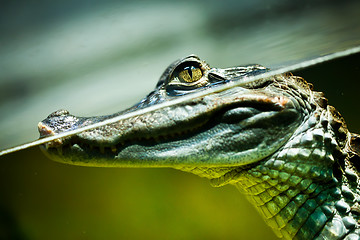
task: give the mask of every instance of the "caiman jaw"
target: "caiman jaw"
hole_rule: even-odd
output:
[[[219,166],[230,166],[247,164],[262,159],[276,150],[290,137],[292,131],[298,124],[299,116],[290,98],[283,96],[268,96],[264,92],[238,88],[230,91],[217,93],[177,105],[125,120],[99,128],[81,133],[69,138],[50,143],[42,147],[49,157],[57,161],[80,165],[94,166],[135,167],[176,167],[180,165]],[[45,124],[51,120],[46,119],[38,125],[40,133],[50,135],[57,133]],[[283,125],[278,125],[276,133],[270,123],[275,121],[283,121]],[[67,122],[66,117],[77,118],[71,115],[62,115],[62,122]],[[78,122],[95,122],[81,118]],[[260,126],[260,122],[269,122],[268,126]],[[257,136],[255,140],[248,139],[256,133]],[[236,149],[243,150],[235,153]]]
[[[301,121],[302,115],[298,104],[291,94],[285,93],[270,85],[276,80],[268,78],[246,83],[247,85],[213,93],[193,99],[184,101],[176,105],[163,108],[78,134],[46,144],[41,148],[49,157],[57,161],[78,165],[95,166],[134,167],[161,167],[198,166],[235,166],[247,164],[260,160],[277,150],[290,136]],[[53,113],[39,124],[39,130],[41,137],[53,135],[95,123],[112,117],[141,109],[194,92],[232,81],[240,81],[254,75],[263,73],[267,69],[259,65],[253,65],[224,69],[211,68],[196,56],[190,56],[174,63],[166,69],[154,91],[132,108],[113,115],[87,118],[74,116],[65,110],[60,110]]]

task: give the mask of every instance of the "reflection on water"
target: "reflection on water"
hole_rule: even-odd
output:
[[[0,26],[2,32],[0,50],[0,112],[0,149],[37,138],[36,123],[55,109],[65,108],[78,115],[89,115],[115,112],[133,104],[151,90],[165,67],[175,59],[191,53],[196,53],[214,66],[224,67],[255,62],[274,67],[358,45],[360,40],[358,5],[356,1],[340,5],[332,4],[327,1],[305,2],[300,6],[295,6],[289,1],[239,1],[209,2],[205,5],[201,1],[177,2],[155,1],[147,3],[104,1],[99,6],[94,3],[77,5],[64,1],[60,4],[52,1],[41,8],[30,3],[10,1],[1,17]],[[233,187],[217,188],[210,187],[207,180],[174,170],[156,169],[102,169],[67,166],[52,162],[44,157],[37,148],[24,151],[1,158],[0,191],[0,214],[5,211],[9,217],[12,230],[20,237],[25,236],[29,239],[131,239],[149,238],[170,239],[276,239],[263,222],[250,204]],[[359,86],[358,80],[360,56],[356,55],[295,73],[314,83],[315,90],[324,91],[332,104],[344,115],[350,130],[360,133],[359,112],[355,109]]]

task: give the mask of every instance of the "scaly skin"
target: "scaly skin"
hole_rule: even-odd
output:
[[[214,186],[233,184],[245,193],[280,239],[359,239],[359,231],[360,202],[358,178],[360,136],[349,132],[341,115],[328,104],[322,93],[313,91],[310,84],[301,78],[288,74],[278,75],[254,81],[245,81],[248,77],[266,72],[267,69],[259,65],[252,65],[223,69],[211,68],[197,57],[193,55],[172,63],[161,77],[154,91],[132,108],[112,115],[86,118],[73,116],[65,110],[58,110],[38,124],[41,137],[53,135],[123,114],[141,109],[192,93],[234,81],[241,82],[236,87],[183,101],[177,105],[155,110],[135,117],[126,119],[46,144],[41,148],[50,158],[63,163],[87,166],[112,167],[171,167],[209,178]]]

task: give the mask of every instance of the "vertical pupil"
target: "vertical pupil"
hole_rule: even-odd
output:
[[[195,69],[193,66],[188,66],[190,67],[185,67],[184,70],[188,70],[187,71],[191,79],[193,78],[192,74],[192,70]]]

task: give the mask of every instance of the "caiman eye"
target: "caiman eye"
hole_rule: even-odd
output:
[[[185,82],[190,83],[198,81],[201,78],[203,74],[200,68],[197,68],[193,66],[186,66],[188,67],[184,67],[184,69],[178,73],[179,80]]]
[[[208,85],[209,83],[208,79],[204,72],[209,69],[204,67],[200,62],[193,61],[189,61],[180,64],[174,69],[170,76],[172,76],[166,80],[169,80],[164,84],[164,88],[169,96],[178,96],[190,93],[195,91]]]

